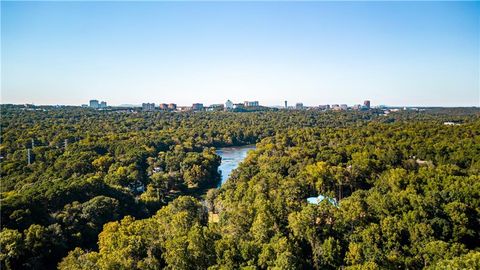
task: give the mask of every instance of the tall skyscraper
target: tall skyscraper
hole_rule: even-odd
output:
[[[225,104],[225,110],[232,110],[234,107],[234,105],[232,101],[231,100],[227,100]]]
[[[286,110],[288,107],[287,100],[284,101],[285,107]]]
[[[370,109],[371,104],[370,106],[370,100],[365,100],[364,102],[364,106],[368,109]]]
[[[89,103],[89,107],[97,109],[98,107],[99,109],[99,101],[97,100],[90,100]]]
[[[142,103],[142,109],[145,111],[151,111],[155,110],[155,103]]]
[[[196,111],[200,111],[203,110],[203,104],[201,103],[194,103],[192,106],[192,110]]]
[[[257,101],[245,101],[244,104],[245,107],[257,107],[259,106],[259,102]]]

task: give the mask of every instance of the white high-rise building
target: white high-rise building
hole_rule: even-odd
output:
[[[245,101],[244,104],[245,107],[257,107],[259,106],[259,102],[257,101]]]
[[[225,109],[228,110],[232,110],[234,107],[234,105],[232,101],[231,100],[227,100],[225,103]]]
[[[142,103],[142,109],[145,111],[154,111],[155,109],[155,104],[153,103]]]

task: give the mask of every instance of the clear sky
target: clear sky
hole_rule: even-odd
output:
[[[87,103],[89,99],[106,100],[110,105],[147,103],[175,102],[183,106],[195,102],[222,103],[229,99],[235,102],[257,100],[266,105],[281,105],[285,99],[291,104],[302,102],[306,105],[340,103],[355,104],[369,98],[373,104],[424,106],[480,106],[480,2],[183,2],[1,2],[1,99],[1,103],[78,104]]]

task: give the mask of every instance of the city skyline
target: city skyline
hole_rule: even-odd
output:
[[[363,102],[347,103],[341,102],[331,103],[311,104],[307,105],[302,102],[288,103],[284,99],[283,104],[273,104],[275,105],[264,104],[257,100],[253,101],[237,101],[233,102],[229,99],[222,103],[218,101],[213,103],[209,103],[197,102],[189,104],[178,104],[174,102],[163,102],[147,101],[140,104],[125,103],[119,104],[110,104],[106,101],[100,101],[96,99],[92,99],[87,102],[79,104],[45,104],[23,103],[0,103],[5,105],[26,106],[62,106],[83,107],[96,109],[119,108],[144,108],[147,106],[149,110],[158,110],[180,111],[186,108],[192,108],[198,105],[202,106],[202,108],[211,108],[221,106],[226,108],[242,106],[243,107],[258,107],[282,109],[313,109],[328,110],[336,107],[341,108],[346,108],[355,110],[375,108],[381,109],[398,108],[410,108],[414,109],[419,108],[433,108],[437,107],[452,108],[474,108],[479,106],[423,106],[397,105],[379,104],[371,103],[371,100],[364,100]]]
[[[1,103],[52,105],[58,104],[81,105],[94,97],[111,105],[173,102],[181,105],[222,103],[229,99],[233,101],[257,100],[267,106],[282,106],[285,99],[291,104],[302,103],[306,106],[316,106],[322,104],[359,104],[368,98],[375,105],[400,106],[480,106],[480,41],[480,2],[453,3],[449,2],[269,2],[229,3],[105,2],[1,2],[2,22],[2,62]]]

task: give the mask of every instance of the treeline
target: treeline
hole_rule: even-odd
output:
[[[214,112],[208,113],[132,113],[71,108],[46,107],[44,111],[32,111],[16,106],[2,106],[1,176],[2,180],[1,207],[2,231],[0,236],[2,269],[53,269],[69,251],[74,250],[59,266],[66,269],[156,269],[165,267],[183,269],[258,267],[328,267],[318,261],[318,246],[331,237],[340,248],[331,266],[358,265],[364,261],[346,261],[350,239],[340,226],[332,223],[338,232],[323,235],[318,233],[317,215],[310,232],[316,243],[300,237],[309,234],[289,225],[294,214],[312,208],[316,214],[324,207],[339,217],[343,215],[344,204],[362,192],[372,192],[390,169],[402,169],[401,173],[413,179],[422,170],[435,170],[425,176],[440,179],[441,172],[453,183],[463,183],[459,179],[475,177],[479,172],[478,110],[474,109],[451,112],[403,112],[379,117],[380,112],[340,112],[290,111],[237,113]],[[180,195],[191,195],[198,198],[207,189],[216,186],[219,180],[217,169],[220,161],[213,147],[259,143],[259,148],[222,189],[210,191],[204,201]],[[478,217],[473,203],[478,203],[478,194],[467,194],[468,201],[460,200],[465,206],[469,229],[454,241],[452,225],[446,222],[445,237],[439,239],[450,245],[459,242],[459,249],[450,256],[453,260],[478,246],[472,239],[478,236],[470,217]],[[321,194],[336,198],[341,207],[307,205],[304,198]],[[432,214],[450,222],[447,210]],[[381,259],[365,261],[385,268]],[[462,126],[444,126],[443,121],[455,121]],[[219,215],[219,222],[207,222],[209,216]],[[281,250],[292,253],[290,258],[278,255]],[[31,153],[31,165],[27,164],[27,148]],[[369,221],[379,223],[380,217],[374,215]],[[445,188],[430,180],[432,188]],[[352,228],[362,228],[363,223],[353,223]],[[422,189],[425,183],[414,180]],[[274,223],[263,223],[262,218]],[[401,254],[406,259],[410,253]]]

